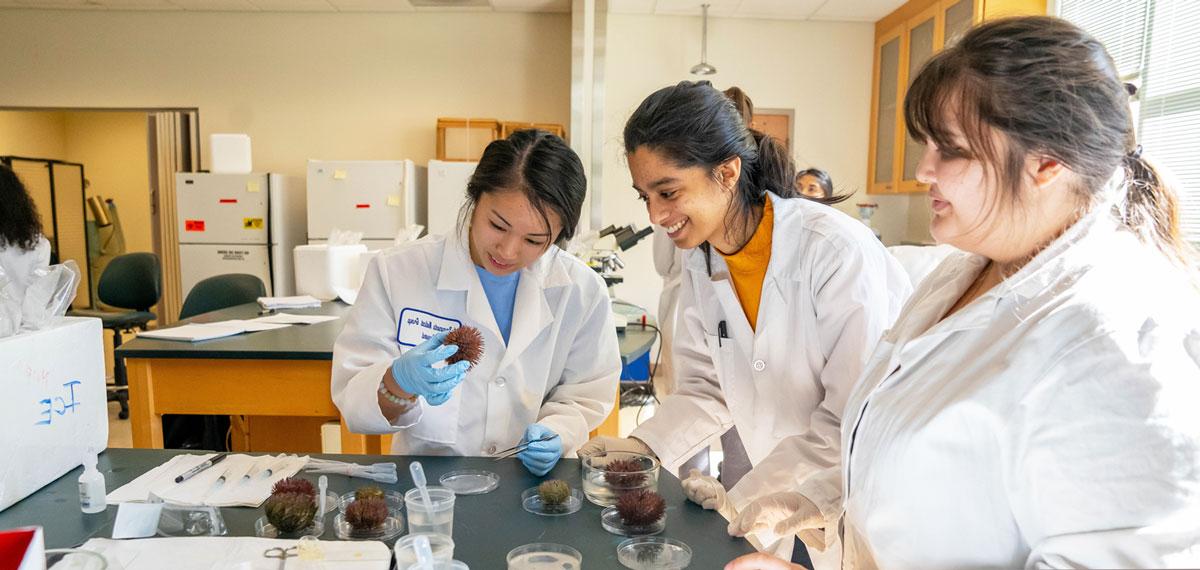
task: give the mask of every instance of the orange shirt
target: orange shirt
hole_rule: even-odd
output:
[[[765,200],[762,218],[752,237],[740,251],[731,255],[722,255],[728,267],[735,291],[751,328],[755,330],[763,284],[771,253],[773,222],[773,210],[769,196]]]

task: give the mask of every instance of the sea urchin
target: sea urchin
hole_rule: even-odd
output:
[[[461,326],[448,333],[442,344],[458,346],[458,351],[446,359],[447,364],[453,364],[464,360],[470,362],[472,367],[478,364],[483,355],[484,345],[483,337],[478,329],[468,326]]]
[[[635,526],[647,526],[655,523],[663,517],[666,509],[665,501],[657,492],[646,490],[638,490],[621,495],[618,499],[616,506],[617,511],[621,519],[626,525]]]

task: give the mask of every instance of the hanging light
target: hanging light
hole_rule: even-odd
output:
[[[701,61],[690,69],[690,73],[694,75],[712,75],[717,72],[716,68],[706,62],[707,42],[707,11],[710,4],[702,4],[702,52]]]

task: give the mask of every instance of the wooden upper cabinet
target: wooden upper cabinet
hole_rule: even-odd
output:
[[[922,67],[935,54],[948,45],[952,45],[975,23],[1010,15],[1046,13],[1046,0],[912,0],[877,22],[872,82],[872,97],[868,171],[870,193],[892,193],[925,192],[927,187],[916,180],[919,161],[924,150],[923,141],[917,141],[908,136],[903,113],[905,94]]]

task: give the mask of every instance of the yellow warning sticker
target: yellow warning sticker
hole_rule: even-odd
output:
[[[386,201],[387,206],[397,207],[401,205],[401,197],[398,195],[388,195]]]
[[[243,229],[250,230],[259,230],[263,229],[264,225],[263,218],[243,218]]]
[[[342,180],[347,178],[347,174],[346,170],[342,169],[335,169],[333,176],[334,180]]]
[[[258,181],[247,181],[247,192],[254,193],[260,192],[260,185]]]

